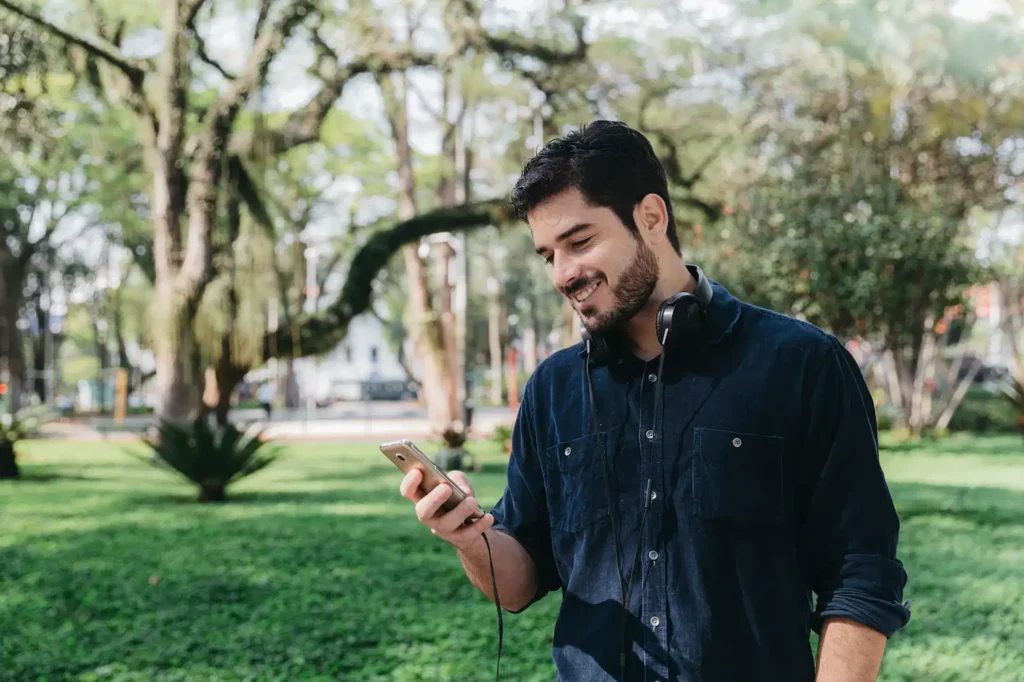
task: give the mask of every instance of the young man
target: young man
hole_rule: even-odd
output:
[[[531,376],[516,422],[506,490],[491,514],[465,527],[477,503],[472,497],[449,514],[437,511],[451,491],[444,485],[423,496],[417,473],[405,477],[401,489],[424,524],[456,548],[471,582],[493,599],[484,532],[491,544],[499,601],[517,613],[557,588],[564,594],[552,641],[558,681],[859,681],[876,679],[887,638],[906,624],[911,614],[901,598],[908,577],[896,555],[899,523],[878,459],[874,408],[858,367],[838,339],[809,324],[746,304],[682,260],[663,170],[646,138],[621,123],[599,121],[550,143],[527,164],[512,194],[513,205],[530,226],[537,251],[549,264],[554,286],[574,304],[590,340],[552,355]],[[821,634],[817,670],[808,639],[811,628]],[[472,494],[468,479],[457,473],[455,481]]]

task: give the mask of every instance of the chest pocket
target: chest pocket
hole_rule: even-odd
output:
[[[694,428],[695,456],[693,470],[693,491],[694,513],[701,518],[726,521],[739,525],[771,525],[783,523],[785,516],[784,493],[784,438],[776,436],[759,435],[705,428]]]
[[[545,460],[547,464],[546,471],[547,483],[545,487],[550,518],[552,528],[569,532],[577,532],[609,515],[609,507],[606,494],[604,464],[597,434],[590,434],[575,439],[561,442],[547,449]],[[606,448],[613,441],[610,435],[605,435]]]

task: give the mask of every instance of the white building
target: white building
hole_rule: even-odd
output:
[[[387,340],[381,322],[371,314],[365,313],[352,319],[345,338],[326,355],[319,357],[308,357],[295,360],[294,368],[303,402],[311,396],[320,404],[341,400],[364,400],[367,381],[375,385],[368,390],[392,394],[404,391],[410,379],[399,362],[397,353],[393,352]],[[417,370],[412,358],[411,344],[407,343],[405,355],[413,372]]]

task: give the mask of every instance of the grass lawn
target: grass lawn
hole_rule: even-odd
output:
[[[370,444],[291,446],[286,460],[234,487],[234,502],[218,506],[192,504],[193,492],[177,480],[125,456],[119,446],[36,441],[23,444],[21,462],[27,480],[0,485],[0,680],[235,681],[247,680],[470,681],[493,679],[496,641],[494,608],[465,581],[453,551],[418,524],[397,490],[398,474]],[[955,438],[918,447],[886,446],[883,458],[903,521],[901,554],[911,578],[907,597],[914,600],[912,623],[890,642],[881,679],[889,681],[1020,680],[1024,678],[1024,447],[1020,437]],[[521,615],[506,617],[502,679],[551,681],[550,641],[558,599],[553,595]],[[474,476],[482,502],[494,502],[503,486],[503,458],[486,444],[478,444],[486,472]]]

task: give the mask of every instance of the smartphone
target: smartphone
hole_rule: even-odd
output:
[[[405,474],[414,469],[420,469],[423,477],[420,487],[424,492],[428,493],[442,483],[447,483],[453,492],[441,506],[444,511],[450,511],[468,497],[458,485],[451,479],[424,453],[414,444],[410,440],[403,439],[380,444],[380,450],[390,460]],[[467,525],[484,516],[484,511],[478,506],[476,511],[466,521]]]

